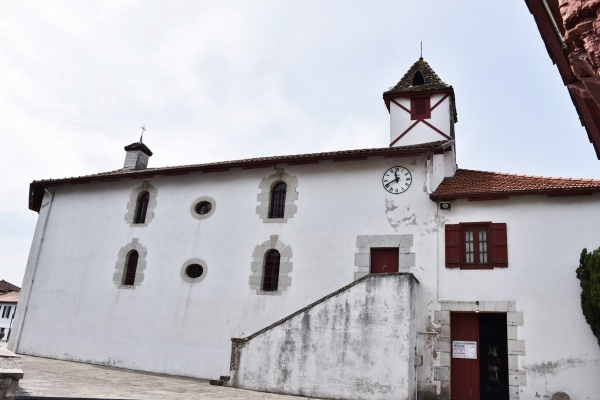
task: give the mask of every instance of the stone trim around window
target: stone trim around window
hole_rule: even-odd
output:
[[[281,295],[291,286],[292,278],[290,275],[293,269],[293,262],[291,261],[293,254],[290,246],[280,241],[278,235],[271,235],[270,240],[266,241],[261,244],[256,246],[253,252],[253,260],[251,264],[251,274],[249,278],[249,282],[250,288],[260,295]],[[280,255],[280,260],[278,286],[277,291],[266,291],[262,290],[263,278],[263,271],[266,253],[272,249],[279,251]]]
[[[440,362],[439,366],[434,367],[434,381],[440,382],[440,394],[442,399],[450,398],[450,373],[451,353],[450,318],[450,312],[501,312],[507,314],[508,367],[509,373],[509,400],[519,400],[520,387],[526,386],[526,373],[523,369],[519,369],[519,356],[525,356],[525,340],[517,340],[517,327],[524,324],[523,312],[516,312],[516,301],[494,301],[466,302],[440,301],[441,310],[434,311],[434,323],[441,325],[441,333],[434,338],[434,348],[438,355]]]
[[[146,226],[154,219],[155,215],[154,211],[157,205],[157,190],[154,186],[150,184],[148,180],[144,180],[141,185],[131,190],[129,201],[127,204],[127,212],[124,218],[129,225],[133,227],[142,227]],[[135,213],[139,194],[144,191],[148,191],[149,195],[150,196],[144,223],[134,223]]]
[[[408,273],[415,265],[416,259],[415,254],[410,252],[413,242],[413,234],[406,235],[358,235],[356,241],[355,265],[354,280],[360,279],[370,273],[370,261],[371,263],[370,252],[370,248],[399,248],[399,272],[403,272]]]
[[[193,201],[190,207],[190,212],[193,217],[199,220],[205,219],[213,215],[216,210],[217,205],[215,201],[212,197],[208,196],[203,196],[198,198]],[[211,204],[211,208],[209,212],[205,214],[200,214],[196,212],[196,206],[203,202],[207,202]]]
[[[191,284],[200,282],[205,279],[208,272],[208,268],[206,262],[203,260],[198,258],[194,258],[188,260],[184,262],[180,271],[181,276],[184,281]],[[194,264],[199,264],[202,268],[202,274],[196,278],[192,278],[186,274],[186,270],[188,266]]]
[[[119,289],[134,289],[140,285],[145,276],[145,271],[147,263],[147,250],[144,246],[140,244],[138,238],[134,238],[131,242],[120,249],[118,253],[118,259],[115,265],[115,271],[113,275],[113,280]],[[127,259],[126,260],[128,253],[133,250],[137,250],[139,256],[137,266],[134,285],[125,285],[123,284]]]
[[[262,179],[259,185],[260,193],[258,193],[257,198],[258,205],[256,208],[256,212],[263,221],[265,223],[285,223],[290,218],[292,218],[297,211],[297,207],[295,203],[298,198],[297,185],[298,187],[298,181],[296,176],[292,176],[285,172],[283,168],[277,168],[275,173],[267,177]],[[284,214],[284,218],[269,218],[268,214],[269,210],[271,194],[271,189],[276,182],[285,182],[287,186]]]

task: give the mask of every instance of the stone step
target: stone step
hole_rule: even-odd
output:
[[[217,380],[211,380],[209,381],[210,385],[217,386],[222,386],[226,383],[230,381],[230,376],[219,376],[221,377]]]

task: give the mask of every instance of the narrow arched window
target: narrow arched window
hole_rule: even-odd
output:
[[[135,282],[135,277],[138,263],[139,255],[137,251],[133,250],[128,255],[126,259],[126,263],[124,271],[123,285],[129,286],[133,286]]]
[[[145,222],[149,201],[150,196],[148,191],[143,191],[138,197],[135,214],[134,223],[140,224]]]
[[[285,182],[279,182],[274,185],[271,191],[270,203],[269,214],[269,218],[282,218],[284,217],[287,186]]]
[[[419,71],[417,70],[413,76],[412,80],[412,84],[413,86],[418,85],[422,85],[426,84],[423,74]]]
[[[276,250],[271,250],[266,253],[265,259],[263,275],[263,285],[262,289],[265,291],[277,291],[278,287],[279,272],[280,262],[280,253]]]

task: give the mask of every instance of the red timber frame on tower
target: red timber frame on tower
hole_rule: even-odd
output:
[[[410,99],[411,105],[411,110],[404,106],[394,98],[385,98],[386,105],[390,110],[390,102],[396,105],[401,109],[410,115],[414,122],[395,139],[390,143],[390,147],[394,146],[397,142],[420,123],[424,124],[442,136],[445,140],[451,140],[453,138],[426,120],[431,118],[431,113],[441,104],[450,97],[450,93],[443,91],[444,96],[431,107],[431,97],[434,93],[439,95],[440,91],[429,91],[426,93],[420,93],[401,97]]]

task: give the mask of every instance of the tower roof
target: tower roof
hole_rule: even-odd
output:
[[[418,61],[416,61],[397,84],[389,90],[384,93],[384,97],[395,94],[400,94],[415,93],[436,90],[453,90],[452,86],[443,82],[425,60],[421,57]],[[416,73],[420,73],[424,82],[416,84],[413,83]]]
[[[453,87],[442,81],[429,65],[421,56],[410,68],[396,85],[389,90],[383,93],[383,98],[389,112],[391,99],[398,97],[408,97],[422,93],[428,92],[433,93],[448,93],[451,98],[451,110],[453,121],[457,123],[457,115],[455,97]]]
[[[125,151],[133,151],[137,150],[141,151],[149,156],[151,156],[154,154],[150,150],[145,144],[140,141],[141,142],[136,142],[124,147]]]

